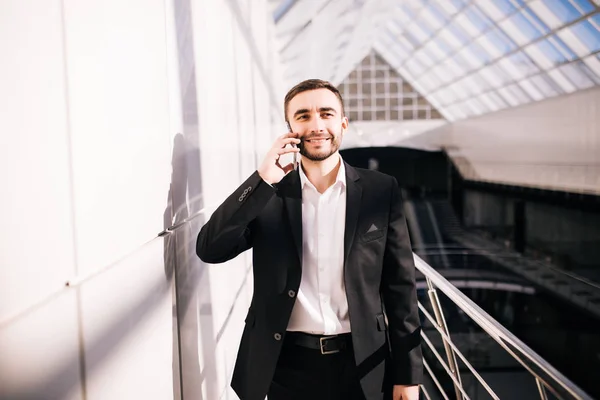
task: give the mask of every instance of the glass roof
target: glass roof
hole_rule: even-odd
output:
[[[358,53],[355,59],[346,57],[342,60],[347,63],[351,60],[355,64],[343,69],[345,74],[335,73],[332,69],[342,69],[339,56],[335,66],[327,65],[328,78],[337,84],[362,60],[371,47],[376,51],[449,120],[462,119],[600,85],[600,0],[404,0],[380,2],[366,2],[362,0],[332,0],[324,4],[345,4],[357,10],[355,21],[346,21],[347,38],[340,34],[331,39]],[[369,3],[387,3],[392,4],[383,13],[386,19],[369,26],[373,38],[367,46],[363,34],[357,39],[356,31],[362,22],[360,15],[374,12],[359,10]],[[293,21],[295,10],[305,18],[307,6],[312,0],[274,0],[274,21]],[[329,40],[326,31],[322,31],[322,40]],[[310,32],[312,38],[320,32]],[[355,40],[361,40],[358,45],[352,45]]]

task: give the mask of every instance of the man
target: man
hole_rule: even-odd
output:
[[[232,386],[242,400],[263,400],[268,393],[268,400],[312,399],[375,399],[418,400],[422,374],[422,360],[413,261],[399,190],[395,179],[378,172],[354,168],[344,163],[338,151],[348,125],[339,91],[329,83],[321,80],[307,80],[297,85],[286,95],[284,109],[290,132],[278,138],[257,171],[218,208],[198,235],[197,253],[202,260],[211,263],[224,262],[253,247],[254,293],[240,345]],[[301,161],[295,170],[293,163],[283,166],[279,162],[282,154],[301,153]]]

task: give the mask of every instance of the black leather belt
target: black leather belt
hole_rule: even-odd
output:
[[[320,350],[321,354],[327,355],[328,354],[334,354],[347,349],[351,346],[351,334],[349,333],[334,335],[314,335],[301,332],[287,332],[286,334],[285,341],[293,344],[311,349]]]

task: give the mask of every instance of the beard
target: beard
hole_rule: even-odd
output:
[[[298,145],[299,151],[302,156],[312,161],[321,161],[325,160],[338,151],[341,143],[341,136],[336,136],[332,134],[329,134],[329,141],[325,142],[321,149],[311,149],[307,148],[305,140],[309,140],[314,137],[318,137],[320,135],[312,135],[305,138],[301,138],[301,142]],[[327,147],[327,143],[330,145]]]

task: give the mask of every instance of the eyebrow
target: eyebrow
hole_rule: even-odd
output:
[[[319,108],[319,110],[320,113],[327,112],[337,113],[336,109],[331,107],[323,107]],[[308,109],[298,109],[294,114],[294,118],[300,115],[305,114],[310,112],[310,110]]]

